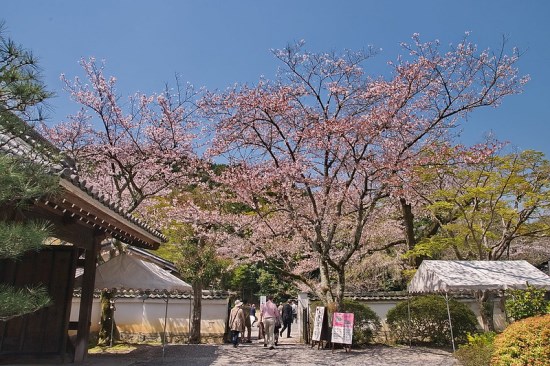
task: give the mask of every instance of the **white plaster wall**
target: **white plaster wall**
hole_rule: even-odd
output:
[[[148,299],[142,300],[135,298],[118,298],[115,303],[115,320],[118,330],[126,333],[145,334],[162,333],[164,329],[164,323],[166,308],[167,314],[166,332],[170,334],[187,334],[189,330],[189,320],[192,313],[192,304],[189,299],[169,299],[167,308],[164,299]],[[202,310],[201,333],[208,335],[220,335],[224,334],[227,315],[228,299],[202,299]],[[94,298],[92,310],[91,327],[91,332],[99,332],[100,312],[100,304],[99,299]],[[70,321],[78,321],[78,314],[80,303],[80,298],[73,298]]]
[[[360,301],[367,304],[380,318],[384,329],[386,328],[385,323],[388,311],[394,307],[395,307],[399,300],[392,300],[382,301],[378,300],[372,301]],[[495,299],[494,304],[494,319],[496,330],[503,330],[507,325],[505,312],[500,299]],[[480,330],[483,329],[482,325],[482,321],[478,305],[475,299],[458,299],[458,301],[465,303],[476,315],[478,322],[478,326]]]

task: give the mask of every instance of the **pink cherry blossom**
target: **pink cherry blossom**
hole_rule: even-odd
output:
[[[396,198],[407,197],[413,201],[419,189],[415,173],[417,167],[480,159],[492,152],[496,146],[488,144],[468,149],[453,142],[458,127],[473,110],[486,106],[498,106],[506,96],[519,93],[527,78],[519,78],[515,66],[518,56],[479,50],[466,38],[443,53],[438,42],[421,43],[416,33],[412,45],[403,44],[405,55],[390,63],[392,74],[389,79],[371,78],[365,75],[362,66],[374,53],[315,54],[302,51],[303,43],[273,52],[284,66],[276,81],[261,80],[256,86],[237,86],[225,93],[207,94],[200,104],[203,112],[214,125],[214,138],[208,153],[229,162],[229,168],[216,180],[235,195],[234,199],[247,204],[252,210],[245,216],[252,230],[246,239],[234,240],[232,249],[241,255],[260,256],[279,265],[290,277],[315,291],[324,301],[340,303],[344,295],[346,266],[361,255],[398,239],[400,230],[391,216],[395,211],[388,210]],[[319,268],[319,277],[311,276]]]

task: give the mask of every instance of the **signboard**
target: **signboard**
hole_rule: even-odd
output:
[[[324,307],[316,307],[315,315],[314,320],[313,332],[312,337],[312,341],[317,341],[317,342],[321,341],[323,337],[325,332],[323,328],[324,324],[328,325],[328,322],[326,318],[326,308]],[[325,328],[326,330],[326,325]]]
[[[350,345],[352,344],[354,317],[354,313],[334,313],[333,316],[332,336],[331,341],[335,343]]]
[[[261,309],[266,302],[266,297],[267,296],[264,295],[260,296],[260,307]]]

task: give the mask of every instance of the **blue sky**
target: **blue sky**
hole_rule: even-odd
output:
[[[530,74],[531,80],[523,94],[505,99],[502,106],[474,112],[466,124],[463,140],[467,143],[478,142],[483,134],[490,133],[518,148],[539,150],[550,156],[550,119],[546,107],[550,100],[550,1],[544,0],[457,0],[453,1],[435,0],[358,0],[350,1],[300,0],[254,1],[172,0],[168,1],[116,0],[73,1],[5,0],[1,4],[0,16],[6,23],[9,36],[38,56],[47,86],[58,95],[51,101],[50,120],[53,124],[79,109],[63,90],[59,77],[62,72],[71,78],[82,73],[77,61],[92,56],[107,61],[107,74],[117,76],[119,94],[126,95],[138,91],[149,93],[161,91],[166,83],[173,83],[175,73],[180,74],[182,80],[211,89],[223,89],[235,83],[255,83],[262,75],[272,79],[279,65],[270,51],[304,38],[308,51],[359,50],[371,45],[383,50],[374,61],[366,64],[366,72],[374,76],[387,73],[386,61],[395,60],[400,52],[399,43],[410,40],[412,33],[419,32],[423,40],[439,39],[442,44],[457,43],[466,31],[471,31],[471,39],[481,48],[497,48],[503,36],[508,37],[510,46],[516,46],[524,53],[518,65],[521,74]]]

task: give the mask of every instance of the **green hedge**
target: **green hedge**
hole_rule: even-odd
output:
[[[540,316],[549,313],[550,306],[550,302],[545,299],[546,289],[538,289],[528,284],[526,290],[506,290],[506,300],[505,305],[507,314],[516,321],[519,320],[535,316]]]
[[[352,341],[354,346],[361,346],[372,342],[374,336],[381,326],[380,319],[376,313],[367,305],[357,301],[351,300],[344,300],[342,308],[342,312],[354,313],[354,324],[353,339]]]
[[[408,343],[410,336],[411,342],[438,345],[450,345],[451,341],[446,303],[442,296],[432,295],[415,297],[410,300],[410,323],[409,316],[408,302],[404,301],[399,303],[387,313],[387,323],[391,331],[392,337],[399,343]],[[452,322],[454,339],[456,343],[466,342],[467,334],[475,332],[478,324],[475,314],[464,304],[452,299],[450,299],[449,304]]]

